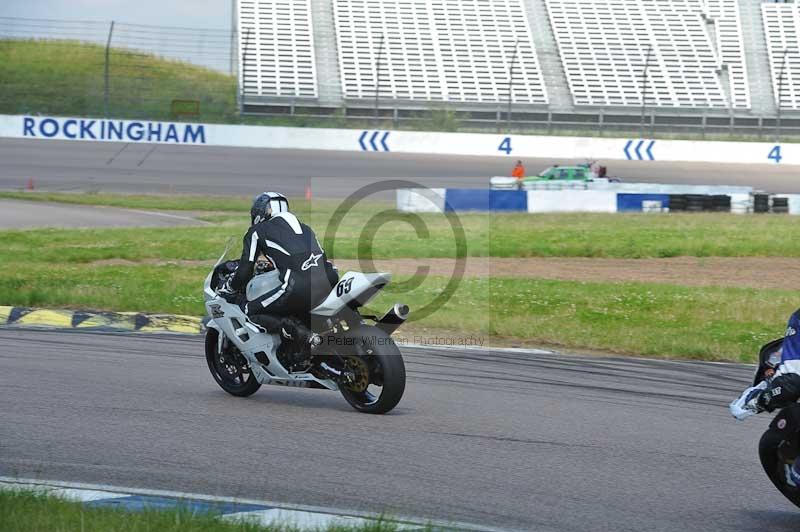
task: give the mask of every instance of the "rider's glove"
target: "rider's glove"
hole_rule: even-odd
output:
[[[759,401],[767,386],[767,381],[762,381],[758,386],[747,388],[735,401],[731,402],[729,406],[731,414],[738,420],[743,420],[764,410]]]
[[[238,294],[231,286],[231,277],[229,276],[225,283],[217,289],[216,293],[230,303],[234,303],[238,296]]]

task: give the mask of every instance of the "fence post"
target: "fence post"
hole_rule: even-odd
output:
[[[375,83],[374,106],[374,115],[373,117],[375,130],[379,128],[379,108],[380,86],[381,80],[380,76],[381,58],[384,48],[384,42],[385,36],[382,32],[380,39],[375,68]]]
[[[104,115],[107,119],[109,115],[109,97],[110,93],[109,80],[110,50],[114,27],[115,22],[112,20],[110,25],[107,42],[105,49],[104,74]]]
[[[775,142],[780,145],[781,128],[783,85],[784,87],[785,70],[787,61],[787,57],[790,50],[787,46],[783,52],[782,62],[781,64],[778,83],[778,94],[777,98],[778,102],[777,106],[775,124]]]
[[[604,125],[604,111],[602,108],[599,113],[598,122],[598,132],[600,137],[602,137],[604,133],[603,129]]]
[[[244,110],[245,84],[245,76],[247,69],[248,51],[249,53],[251,29],[247,28],[244,38],[244,47],[241,53],[241,66],[238,75],[238,103],[240,118]],[[257,76],[261,74],[257,72]]]
[[[507,134],[511,135],[512,119],[513,84],[514,82],[514,69],[520,40],[518,38],[515,43],[509,67],[509,74],[507,102]]]
[[[656,111],[652,110],[650,114],[650,138],[652,138],[655,136],[656,124]]]
[[[642,77],[642,87],[641,91],[642,101],[641,112],[640,137],[645,138],[645,122],[646,108],[647,86],[647,79],[651,56],[653,51],[652,43],[649,43],[644,67]]]

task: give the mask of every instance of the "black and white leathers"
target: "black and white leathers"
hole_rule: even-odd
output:
[[[256,258],[262,253],[275,265],[281,282],[280,286],[255,300],[247,302],[245,309],[248,315],[269,314],[281,316],[293,316],[302,318],[313,308],[323,301],[338,280],[336,270],[328,260],[312,229],[298,220],[294,215],[288,212],[280,212],[252,226],[244,236],[242,257],[230,285],[233,290],[242,292],[253,275]]]

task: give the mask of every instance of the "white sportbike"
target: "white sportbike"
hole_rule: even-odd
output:
[[[204,282],[205,306],[209,317],[205,342],[206,359],[212,376],[222,389],[235,396],[246,397],[256,392],[262,384],[338,390],[352,407],[361,412],[383,414],[393,409],[401,399],[405,388],[405,367],[400,351],[390,336],[408,317],[407,305],[396,304],[382,317],[362,315],[359,310],[390,282],[391,274],[346,272],[324,301],[311,311],[311,324],[317,343],[298,365],[292,353],[281,352],[281,335],[267,333],[265,329],[249,320],[239,305],[227,301],[214,291],[225,281],[225,274],[235,269],[236,261],[224,262],[224,253]],[[276,270],[252,277],[247,289],[247,300],[253,300],[281,284]]]

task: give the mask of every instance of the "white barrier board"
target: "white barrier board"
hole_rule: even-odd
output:
[[[667,161],[800,165],[800,144],[690,141],[577,137],[559,137],[489,134],[449,133],[251,126],[210,124],[198,124],[91,118],[0,115],[0,137],[17,138],[202,145],[238,147],[386,152],[522,158],[531,157],[565,159]]]
[[[423,188],[418,189],[396,189],[396,195],[397,209],[402,212],[428,212],[443,213],[444,209],[446,189],[440,188],[431,189]]]
[[[528,205],[528,212],[533,213],[562,212],[597,212],[612,213],[617,212],[617,192],[613,191],[591,190],[569,190],[557,191],[541,190],[539,191],[529,191],[527,199]]]

